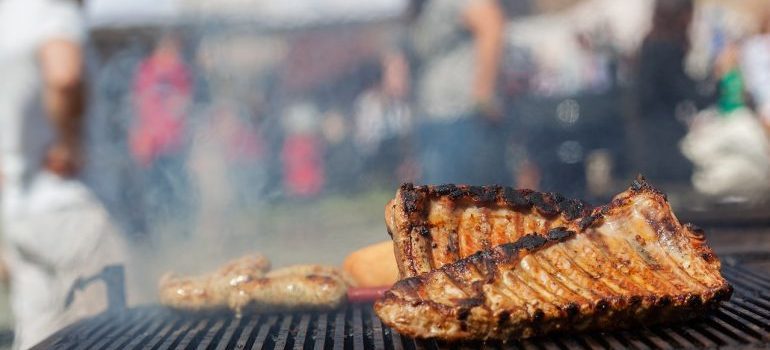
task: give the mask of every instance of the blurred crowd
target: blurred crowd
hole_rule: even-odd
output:
[[[204,20],[144,28],[91,28],[91,44],[78,0],[0,0],[0,93],[4,252],[12,276],[18,347],[26,347],[64,321],[61,290],[79,274],[83,255],[91,267],[122,258],[122,231],[135,238],[169,231],[180,237],[192,235],[201,215],[251,208],[273,202],[309,201],[327,194],[346,194],[393,188],[402,182],[496,184],[561,192],[573,196],[602,199],[639,172],[663,187],[691,186],[706,196],[762,198],[770,186],[770,144],[770,7],[763,3],[674,0],[495,1],[412,0],[399,16],[333,23],[283,25]],[[50,256],[61,241],[72,241],[71,256]],[[29,27],[39,13],[50,13],[42,25]]]
[[[332,193],[346,193],[393,187],[402,181],[490,183],[554,190],[581,197],[603,197],[617,189],[616,184],[641,173],[665,188],[690,187],[708,195],[755,195],[765,189],[764,135],[731,139],[707,136],[709,130],[758,129],[767,119],[767,21],[764,7],[705,1],[633,1],[619,5],[606,0],[445,3],[411,0],[403,16],[352,23],[243,30],[243,23],[214,25],[215,29],[193,30],[185,26],[155,32],[142,41],[114,31],[97,32],[98,88],[93,100],[99,115],[123,134],[103,142],[112,146],[123,141],[131,156],[122,181],[144,194],[151,209],[139,209],[163,216],[170,207],[191,213],[190,196],[216,197],[223,187],[240,207],[275,200],[309,199]],[[155,202],[178,204],[151,208]]]

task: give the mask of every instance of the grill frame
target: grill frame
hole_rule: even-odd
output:
[[[186,313],[151,305],[117,311],[111,311],[76,323],[61,330],[38,345],[35,349],[61,348],[72,349],[256,349],[310,349],[314,350],[365,349],[419,350],[426,349],[473,349],[482,348],[505,349],[643,349],[770,347],[770,279],[750,269],[744,264],[756,261],[770,262],[770,252],[737,256],[723,256],[723,274],[735,288],[732,299],[701,319],[683,324],[610,332],[599,332],[554,336],[503,343],[498,342],[445,344],[432,340],[415,340],[400,335],[383,325],[372,311],[370,304],[352,304],[343,309],[329,312],[281,313],[247,315],[241,318],[223,312],[201,313]]]

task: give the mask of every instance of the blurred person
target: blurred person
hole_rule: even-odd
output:
[[[497,93],[497,86],[503,43],[504,13],[496,0],[412,0],[409,13],[412,18],[411,44],[417,62],[415,90],[418,112],[420,116],[417,137],[419,143],[423,182],[428,183],[460,182],[481,184],[509,182],[505,173],[503,124]]]
[[[373,87],[365,90],[358,96],[355,102],[355,142],[358,153],[364,157],[364,167],[369,179],[383,185],[394,186],[406,180],[402,177],[408,172],[404,168],[407,161],[407,156],[410,152],[408,138],[411,131],[412,120],[411,109],[409,105],[409,67],[405,56],[401,52],[387,53],[382,57],[381,68],[382,72],[380,77]]]
[[[326,173],[324,167],[324,154],[322,142],[318,134],[318,127],[317,122],[320,116],[315,105],[309,102],[297,102],[289,105],[284,118],[284,127],[286,134],[280,154],[283,171],[283,187],[289,197],[294,198],[311,198],[317,196],[323,190],[326,183]]]
[[[657,182],[672,183],[688,182],[692,172],[692,164],[678,151],[678,143],[684,136],[687,130],[685,122],[679,118],[678,112],[685,103],[691,103],[699,110],[713,101],[713,96],[701,93],[697,83],[685,71],[684,62],[689,49],[689,29],[693,13],[693,0],[657,0],[654,7],[651,30],[644,39],[638,58],[639,64],[637,77],[639,93],[638,101],[640,110],[639,122],[641,142],[640,171],[650,179]]]
[[[219,140],[222,144],[225,166],[234,197],[234,203],[238,208],[251,207],[259,203],[260,197],[264,193],[267,175],[267,147],[262,128],[258,127],[259,122],[251,113],[259,113],[259,107],[249,111],[245,111],[233,103],[222,102],[214,112],[216,121],[212,127],[218,130]]]
[[[86,95],[83,45],[86,33],[78,2],[66,0],[0,0],[0,151],[3,161],[1,171],[3,180],[2,221],[4,258],[8,264],[11,282],[11,307],[14,314],[14,349],[26,349],[78,318],[104,311],[107,296],[103,285],[92,285],[77,293],[73,303],[65,305],[66,297],[78,278],[89,277],[99,273],[106,264],[124,261],[126,247],[109,220],[107,212],[82,177],[85,164],[83,126]]]
[[[142,181],[144,196],[144,213],[151,229],[166,229],[168,224],[175,225],[184,222],[191,222],[188,217],[191,213],[190,181],[187,167],[188,143],[187,145],[188,117],[193,91],[193,82],[191,70],[182,58],[180,38],[174,33],[165,33],[159,40],[152,53],[140,63],[133,80],[133,100],[136,118],[129,132],[130,147],[133,158],[143,172]],[[170,228],[184,231],[188,228],[182,226]]]
[[[690,130],[681,143],[681,150],[695,166],[692,182],[696,190],[705,194],[718,197],[735,196],[752,199],[761,199],[765,197],[770,187],[770,144],[761,122],[749,108],[745,88],[746,76],[739,65],[740,47],[737,42],[729,42],[715,60],[714,73],[718,80],[718,96],[716,107],[698,113],[690,125]]]
[[[745,91],[745,77],[739,65],[740,48],[737,43],[731,42],[726,45],[716,59],[714,67],[714,75],[717,81],[717,98],[716,102],[718,110],[722,115],[726,116],[735,111],[742,108],[747,108],[747,101]]]
[[[141,201],[142,195],[140,177],[140,169],[136,166],[129,148],[128,130],[133,120],[133,111],[131,103],[131,80],[138,62],[147,54],[134,43],[114,53],[107,61],[100,61],[98,66],[89,75],[88,133],[91,153],[89,158],[99,161],[90,163],[88,174],[92,175],[87,180],[94,188],[119,227],[133,240],[142,240],[148,234]]]
[[[756,106],[757,113],[770,133],[770,9],[765,8],[763,13],[760,17],[760,29],[758,33],[748,38],[744,43],[742,47],[741,58],[741,68],[744,73],[746,88],[751,95]]]

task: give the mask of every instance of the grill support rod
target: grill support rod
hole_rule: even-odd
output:
[[[92,283],[100,280],[105,283],[107,291],[107,313],[119,312],[126,309],[125,280],[125,268],[121,265],[107,265],[97,274],[86,278],[78,277],[68,291],[65,301],[65,308],[69,307],[74,300],[76,292],[82,290]]]

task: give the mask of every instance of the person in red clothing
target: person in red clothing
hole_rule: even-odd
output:
[[[319,117],[317,109],[310,103],[300,102],[290,106],[284,121],[287,134],[282,147],[281,154],[283,177],[283,184],[287,195],[292,198],[311,198],[317,196],[323,189],[326,179],[324,169],[322,144],[317,132],[316,121]]]
[[[140,63],[133,82],[133,94],[136,119],[130,132],[130,147],[132,156],[143,173],[146,217],[151,228],[170,220],[184,222],[185,216],[189,214],[189,183],[186,166],[187,154],[186,136],[188,111],[192,97],[193,87],[191,71],[182,58],[180,41],[178,37],[170,33],[162,36],[152,54]]]
[[[154,52],[140,64],[136,74],[133,87],[137,120],[131,134],[131,148],[132,154],[137,162],[144,167],[149,167],[156,159],[165,155],[179,152],[183,144],[182,140],[184,131],[185,118],[191,95],[192,87],[189,69],[182,59],[180,53],[179,40],[170,34],[161,38]]]

